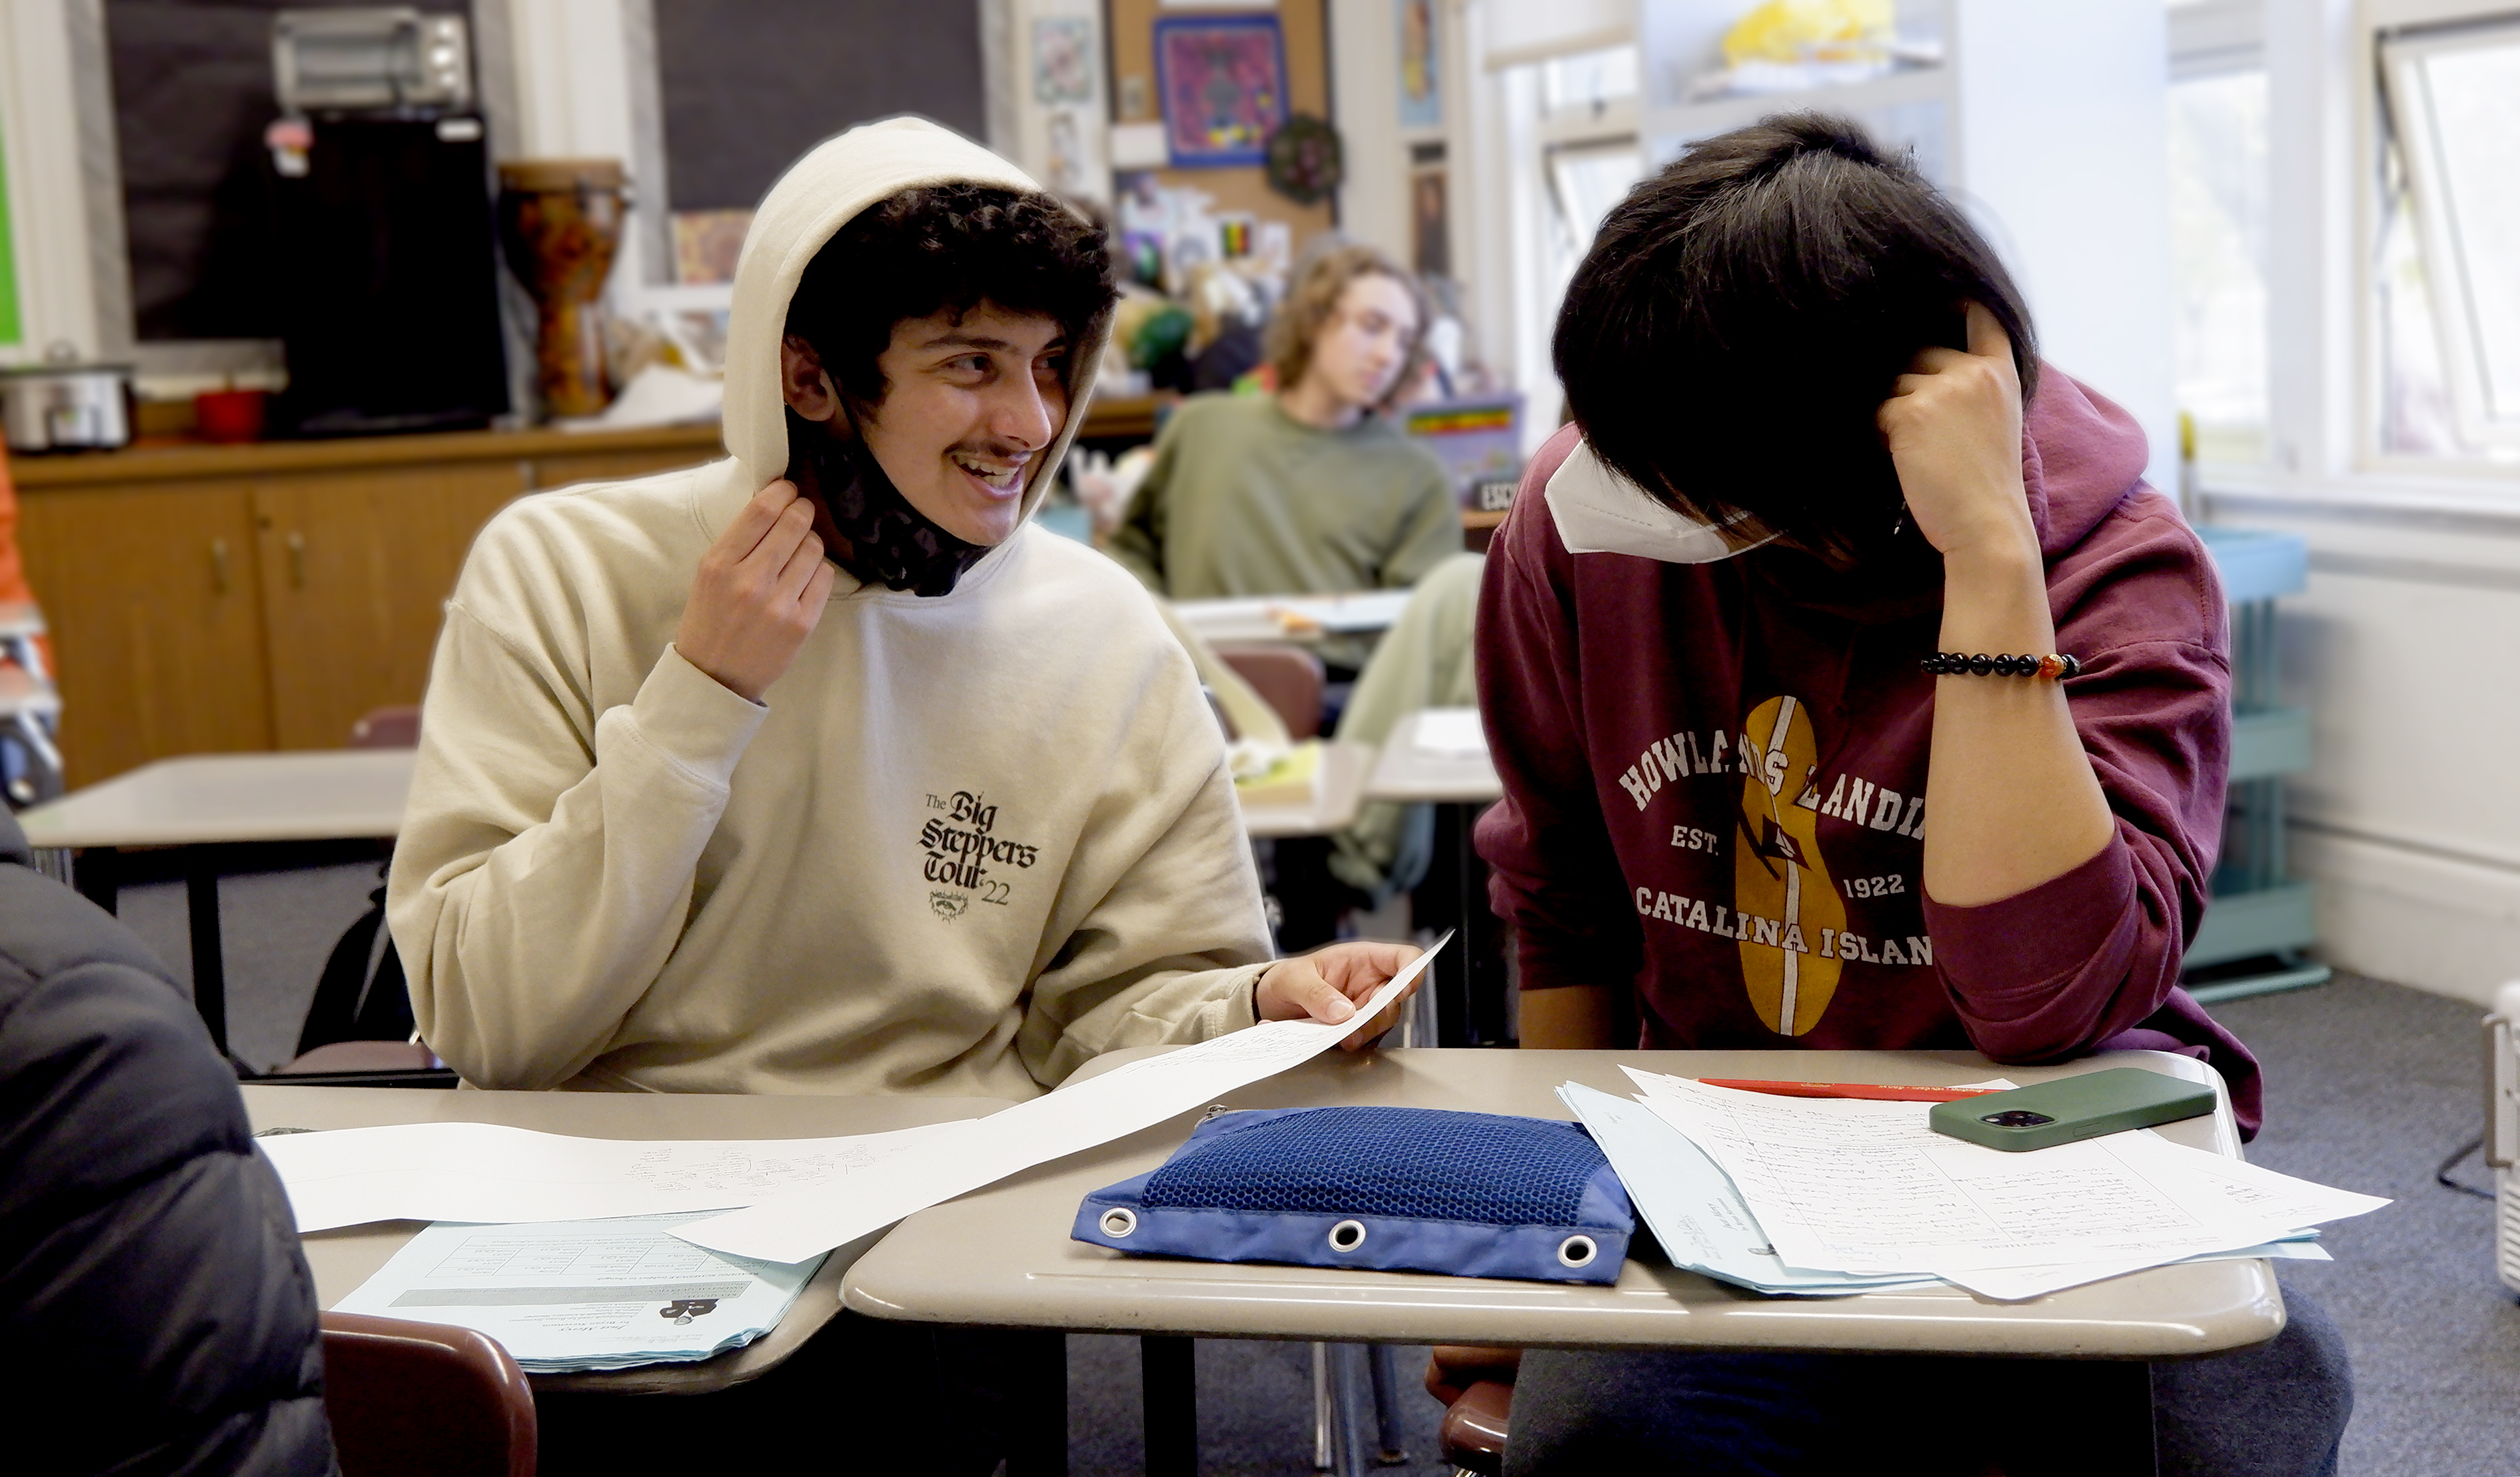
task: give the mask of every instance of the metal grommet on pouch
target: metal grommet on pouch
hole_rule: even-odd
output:
[[[1367,1228],[1359,1221],[1350,1219],[1341,1221],[1332,1227],[1328,1235],[1328,1242],[1334,1251],[1345,1253],[1354,1251],[1363,1245],[1367,1237]]]
[[[1099,1222],[1104,1233],[1117,1238],[1129,1236],[1137,1228],[1138,1220],[1134,1211],[1124,1207],[1115,1207],[1106,1211]]]
[[[1575,1234],[1567,1237],[1557,1248],[1557,1259],[1561,1265],[1573,1269],[1588,1266],[1595,1260],[1598,1250],[1597,1243],[1589,1235]]]

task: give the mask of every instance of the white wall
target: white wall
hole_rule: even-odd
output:
[[[2293,871],[2318,884],[2320,953],[2339,967],[2484,1004],[2499,982],[2520,975],[2520,509],[2463,512],[2387,502],[2365,487],[2341,502],[2300,488],[2227,488],[2207,499],[2213,520],[2299,532],[2311,543],[2309,591],[2280,603],[2287,696],[2314,713],[2314,767],[2290,785]]]

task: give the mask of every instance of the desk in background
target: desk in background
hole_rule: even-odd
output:
[[[842,1281],[844,1305],[868,1316],[958,1323],[1144,1334],[1150,1361],[1188,1361],[1191,1336],[1614,1348],[1786,1349],[2147,1361],[2201,1356],[2267,1340],[2283,1327],[2281,1297],[2265,1261],[2199,1263],[2162,1268],[2016,1304],[1995,1304],[1949,1285],[1826,1299],[1762,1298],[1670,1267],[1659,1258],[1629,1261],[1608,1287],[1131,1257],[1069,1239],[1077,1205],[1089,1191],[1154,1169],[1196,1126],[1194,1112],[914,1215],[852,1266]],[[2206,1067],[2169,1052],[2121,1052],[2052,1067],[2000,1067],[1974,1052],[1398,1051],[1359,1054],[1331,1051],[1293,1070],[1223,1097],[1228,1107],[1262,1108],[1372,1103],[1569,1118],[1552,1090],[1568,1079],[1627,1097],[1622,1062],[1677,1075],[1958,1084],[2001,1071],[2025,1084],[2115,1065],[2139,1065],[2190,1080],[2214,1080]],[[1194,1427],[1184,1411],[1149,1409],[1148,1473],[1195,1471]],[[2188,1145],[2237,1155],[2238,1141],[2226,1098],[2214,1114],[2158,1130]],[[2128,1421],[2150,1409],[2141,1364],[2128,1364]],[[1150,1053],[1145,1049],[1107,1054],[1083,1069],[1090,1074]],[[1159,1381],[1176,1392],[1190,1387],[1178,1368]]]
[[[124,848],[179,847],[184,851],[195,1004],[218,1049],[227,1048],[223,947],[217,899],[221,866],[240,845],[367,839],[389,840],[398,833],[415,755],[410,749],[346,749],[249,754],[214,754],[160,761],[23,812],[18,817],[32,848],[81,852],[73,872],[76,889],[109,912],[115,911],[119,884],[118,853]]]
[[[1472,832],[1479,813],[1504,794],[1482,739],[1475,753],[1422,747],[1420,731],[1431,723],[1476,722],[1475,709],[1428,709],[1401,718],[1382,746],[1365,788],[1365,800],[1433,804],[1436,808],[1429,874],[1413,895],[1414,923],[1420,928],[1461,930],[1461,946],[1436,962],[1430,987],[1435,1008],[1435,1046],[1496,1045],[1509,1039],[1504,927],[1488,904],[1487,870],[1475,851]]]

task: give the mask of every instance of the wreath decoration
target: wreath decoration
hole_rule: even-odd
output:
[[[1343,144],[1333,125],[1314,115],[1295,113],[1270,135],[1265,145],[1267,182],[1274,191],[1301,204],[1312,204],[1327,197],[1343,182]]]

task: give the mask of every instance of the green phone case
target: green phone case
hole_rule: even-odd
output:
[[[1929,1124],[1936,1132],[2000,1150],[2031,1150],[2204,1114],[2215,1108],[2214,1088],[2138,1068],[2111,1068],[2004,1092],[1935,1104],[1930,1111]],[[2018,1114],[2028,1115],[2010,1123],[1987,1121]]]

